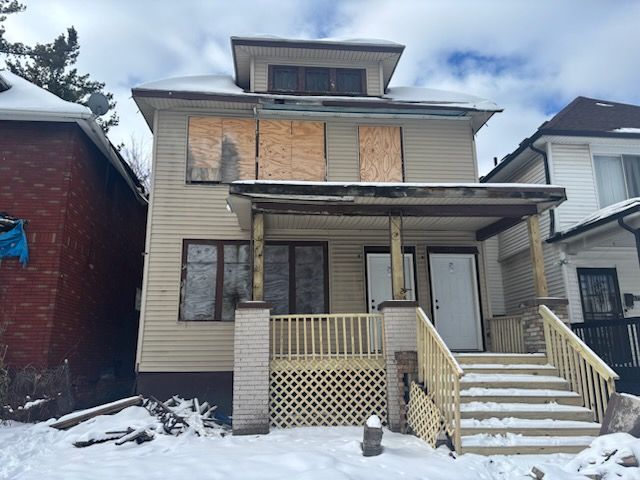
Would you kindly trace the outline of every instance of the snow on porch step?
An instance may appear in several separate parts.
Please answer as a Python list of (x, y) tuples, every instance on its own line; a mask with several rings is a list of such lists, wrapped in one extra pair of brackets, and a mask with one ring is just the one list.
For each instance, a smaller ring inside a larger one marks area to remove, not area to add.
[(522, 403), (512, 403), (480, 402), (461, 403), (460, 407), (462, 419), (477, 419), (504, 418), (513, 417), (527, 419), (549, 419), (583, 421), (593, 421), (593, 413), (588, 409), (580, 406), (570, 405), (563, 405), (555, 403), (536, 404)]
[(559, 453), (576, 453), (581, 451), (587, 447), (593, 440), (594, 436), (557, 436), (551, 437), (527, 436), (511, 434), (501, 435), (479, 434), (480, 435), (463, 436), (461, 439), (463, 453), (473, 453), (485, 455), (534, 454)]
[(462, 403), (466, 403), (474, 401), (487, 402), (522, 403), (555, 403), (569, 405), (582, 405), (582, 397), (573, 391), (565, 390), (539, 389), (499, 388), (473, 387), (460, 390), (460, 399)]
[(494, 374), (466, 373), (461, 379), (461, 388), (487, 387), (517, 388), (566, 390), (570, 390), (570, 384), (562, 378), (557, 376), (516, 374)]
[(539, 365), (548, 363), (546, 355), (544, 353), (518, 354), (485, 353), (456, 353), (454, 356), (463, 369), (466, 364), (478, 364), (482, 363), (495, 364), (535, 364)]
[(510, 417), (500, 419), (496, 418), (482, 419), (461, 419), (461, 435), (466, 436), (481, 434), (502, 435), (509, 433), (530, 436), (596, 436), (599, 434), (600, 424), (588, 421), (557, 420), (547, 419), (528, 419)]
[(556, 368), (549, 364), (513, 364), (491, 363), (481, 363), (473, 364), (463, 364), (462, 367), (465, 373), (498, 374), (517, 374), (538, 375), (557, 376), (558, 372)]

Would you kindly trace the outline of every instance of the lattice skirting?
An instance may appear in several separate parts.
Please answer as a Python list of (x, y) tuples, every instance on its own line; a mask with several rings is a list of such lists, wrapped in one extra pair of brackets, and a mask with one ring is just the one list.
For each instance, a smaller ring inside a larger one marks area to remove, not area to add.
[(270, 421), (272, 426), (279, 427), (314, 426), (337, 426), (362, 425), (370, 415), (377, 414), (385, 423), (387, 412), (387, 391), (384, 359), (350, 358), (317, 360), (295, 360), (275, 359), (270, 362)]
[(440, 413), (436, 405), (433, 401), (430, 395), (426, 394), (420, 386), (416, 383), (412, 382), (410, 390), (410, 399), (408, 407), (407, 418), (408, 424), (416, 435), (424, 441), (435, 447), (437, 436), (441, 429), (441, 424)]

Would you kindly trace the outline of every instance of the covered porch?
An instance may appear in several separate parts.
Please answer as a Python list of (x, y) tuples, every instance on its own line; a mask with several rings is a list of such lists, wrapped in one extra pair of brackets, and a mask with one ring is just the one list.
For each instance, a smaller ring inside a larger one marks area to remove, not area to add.
[[(565, 200), (564, 188), (542, 185), (485, 184), (447, 184), (298, 182), (244, 181), (231, 184), (228, 202), (243, 229), (251, 232), (252, 268), (252, 300), (270, 302), (274, 314), (300, 314), (377, 313), (379, 304), (388, 300), (411, 300), (427, 311), (450, 348), (461, 351), (476, 351), (485, 349), (484, 319), (491, 317), (488, 297), (490, 288), (496, 288), (487, 277), (482, 241), (524, 221), (528, 222), (533, 269), (539, 296), (547, 296), (537, 215)], [(286, 291), (278, 290), (276, 284), (287, 283), (273, 269), (278, 248), (293, 243), (299, 255), (292, 262), (302, 262), (304, 246), (316, 245), (317, 257), (322, 257), (323, 267), (300, 269), (307, 275), (295, 274), (296, 265), (284, 266), (290, 283)]]

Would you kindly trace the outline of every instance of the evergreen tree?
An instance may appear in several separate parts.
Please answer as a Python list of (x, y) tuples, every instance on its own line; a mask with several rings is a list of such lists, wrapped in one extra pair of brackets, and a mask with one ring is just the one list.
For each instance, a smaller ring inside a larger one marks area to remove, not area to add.
[(16, 0), (0, 0), (0, 52), (5, 54), (5, 63), (12, 72), (46, 89), (52, 93), (68, 101), (85, 105), (91, 93), (100, 92), (108, 98), (111, 114), (98, 119), (99, 123), (106, 133), (110, 127), (118, 125), (118, 117), (115, 111), (116, 103), (113, 98), (113, 94), (104, 91), (105, 83), (90, 79), (90, 74), (80, 74), (74, 66), (77, 61), (80, 51), (80, 46), (77, 32), (73, 26), (67, 29), (67, 33), (59, 35), (52, 43), (37, 44), (33, 47), (18, 43), (8, 42), (3, 35), (5, 31), (2, 23), (8, 14), (24, 11), (25, 7)]

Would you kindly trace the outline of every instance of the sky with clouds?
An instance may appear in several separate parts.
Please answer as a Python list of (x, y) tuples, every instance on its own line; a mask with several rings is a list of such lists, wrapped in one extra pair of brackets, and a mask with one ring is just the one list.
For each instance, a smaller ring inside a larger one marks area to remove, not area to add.
[(601, 1), (521, 0), (253, 0), (23, 0), (28, 11), (10, 17), (6, 24), (8, 39), (28, 43), (47, 42), (73, 24), (79, 32), (81, 50), (77, 68), (104, 82), (117, 99), (120, 124), (109, 133), (113, 143), (128, 142), (133, 134), (150, 145), (151, 134), (131, 97), (130, 88), (140, 83), (166, 77), (212, 73), (233, 73), (229, 36), (235, 35), (270, 34), (298, 38), (343, 37), (367, 37), (389, 39), (407, 45), (391, 85), (415, 85), (459, 91), (492, 99), (505, 109), (480, 130), (476, 139), (481, 174), (490, 170), (493, 156), (502, 157), (573, 98), (580, 95), (621, 102), (640, 104), (640, 63), (637, 51), (640, 44), (640, 2), (631, 0)]

